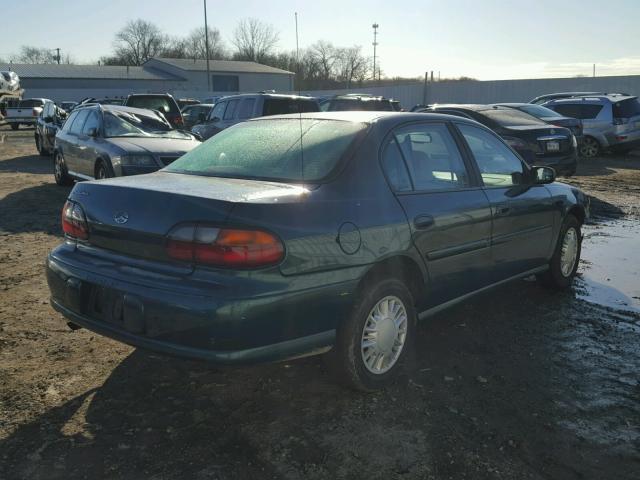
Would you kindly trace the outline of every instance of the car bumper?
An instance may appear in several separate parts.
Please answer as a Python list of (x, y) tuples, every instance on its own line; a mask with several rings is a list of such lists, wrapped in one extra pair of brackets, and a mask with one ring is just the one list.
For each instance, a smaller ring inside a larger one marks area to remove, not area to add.
[(216, 364), (248, 364), (282, 360), (327, 351), (333, 344), (338, 321), (348, 313), (357, 281), (330, 284), (325, 280), (314, 287), (297, 290), (282, 287), (283, 281), (276, 291), (254, 295), (238, 293), (256, 291), (250, 284), (246, 289), (205, 285), (199, 280), (170, 278), (166, 275), (152, 275), (153, 283), (144, 278), (149, 272), (137, 278), (133, 268), (106, 268), (103, 260), (100, 274), (66, 260), (74, 255), (70, 246), (60, 246), (47, 257), (46, 268), (52, 306), (72, 322), (97, 333), (131, 345), (174, 356), (203, 360)]
[(36, 121), (36, 118), (32, 117), (25, 117), (21, 118), (17, 117), (9, 117), (4, 119), (9, 124), (13, 123), (17, 123), (25, 125), (29, 124), (30, 125), (35, 125)]
[(554, 157), (537, 157), (532, 165), (539, 166), (546, 166), (554, 168), (554, 169), (558, 175), (573, 175), (577, 168), (577, 156), (575, 152), (569, 155)]

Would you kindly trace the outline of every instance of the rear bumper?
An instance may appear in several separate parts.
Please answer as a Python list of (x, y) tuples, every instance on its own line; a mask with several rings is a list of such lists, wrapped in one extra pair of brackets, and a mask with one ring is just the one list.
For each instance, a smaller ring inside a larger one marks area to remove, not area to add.
[(36, 121), (36, 117), (5, 117), (5, 122), (10, 124), (13, 123), (26, 124), (35, 125)]
[(338, 323), (349, 312), (356, 281), (330, 283), (330, 272), (310, 287), (296, 289), (284, 277), (258, 294), (256, 285), (247, 280), (245, 288), (236, 284), (224, 285), (187, 278), (179, 278), (147, 272), (139, 275), (136, 268), (117, 266), (110, 267), (104, 259), (92, 264), (82, 262), (82, 255), (63, 243), (47, 257), (46, 270), (52, 306), (72, 322), (100, 334), (131, 345), (170, 355), (207, 361), (216, 364), (244, 364), (275, 361), (327, 351), (333, 344)]

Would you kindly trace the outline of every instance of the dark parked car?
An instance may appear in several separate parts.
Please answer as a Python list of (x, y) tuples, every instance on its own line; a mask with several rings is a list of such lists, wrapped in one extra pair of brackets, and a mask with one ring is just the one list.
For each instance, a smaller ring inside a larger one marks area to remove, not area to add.
[(570, 176), (575, 173), (577, 166), (577, 140), (568, 128), (552, 126), (541, 120), (526, 113), (511, 108), (486, 105), (434, 105), (425, 111), (443, 113), (473, 119), (488, 127), (497, 133), (531, 165), (541, 165), (553, 167), (559, 175)]
[(200, 104), (201, 103), (199, 100), (191, 98), (181, 98), (176, 100), (177, 104), (181, 111), (187, 106)]
[(62, 101), (64, 102), (60, 102), (58, 106), (63, 110), (68, 113), (70, 113), (78, 104), (78, 102), (70, 101)]
[(197, 124), (205, 122), (210, 112), (214, 105), (212, 104), (198, 104), (194, 105), (188, 105), (183, 108), (181, 112), (183, 116), (185, 129), (190, 129)]
[(537, 274), (542, 282), (557, 289), (570, 286), (580, 259), (581, 225), (588, 212), (585, 196), (577, 188), (555, 182), (552, 168), (527, 166), (496, 134), (476, 122), (448, 115), (366, 112), (343, 112), (277, 116), (247, 121), (227, 129), (162, 170), (153, 174), (76, 184), (63, 210), (64, 242), (47, 256), (47, 275), (53, 306), (75, 324), (127, 343), (161, 352), (225, 365), (278, 360), (329, 351), (332, 367), (353, 387), (368, 390), (381, 387), (393, 378), (414, 339), (416, 320), (505, 281)]
[(316, 112), (320, 110), (315, 98), (293, 95), (287, 95), (271, 93), (257, 93), (255, 94), (243, 94), (224, 97), (218, 101), (210, 111), (206, 120), (193, 127), (192, 131), (205, 141), (228, 127), (252, 118), (300, 112)]
[(43, 108), (36, 120), (36, 124), (35, 128), (34, 137), (36, 148), (40, 155), (51, 155), (54, 150), (55, 136), (64, 123), (67, 117), (66, 111), (60, 108), (52, 101), (45, 101)]
[(581, 119), (571, 117), (563, 116), (556, 112), (544, 106), (527, 103), (503, 103), (497, 105), (505, 107), (517, 109), (535, 117), (547, 123), (558, 126), (568, 128), (576, 138), (579, 147), (581, 143), (583, 135), (583, 127)]
[(111, 177), (141, 174), (155, 171), (170, 163), (200, 143), (195, 137), (187, 132), (176, 130), (168, 123), (162, 115), (154, 111), (128, 107), (95, 104), (78, 108), (73, 111), (56, 136), (54, 150), (54, 174), (56, 182), (60, 185), (70, 184), (75, 180), (99, 179)]
[(123, 105), (131, 107), (154, 110), (158, 111), (163, 114), (169, 123), (175, 128), (184, 128), (184, 121), (178, 105), (174, 98), (169, 94), (133, 94), (128, 96)]
[(344, 95), (338, 95), (321, 104), (321, 111), (397, 111), (401, 108), (399, 102), (378, 96), (373, 96), (366, 94), (348, 94)]

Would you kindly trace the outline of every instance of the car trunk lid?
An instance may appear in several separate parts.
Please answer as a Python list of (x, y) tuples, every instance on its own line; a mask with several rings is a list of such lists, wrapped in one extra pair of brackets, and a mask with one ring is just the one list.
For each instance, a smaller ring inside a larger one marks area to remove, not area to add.
[(87, 242), (93, 246), (135, 257), (171, 262), (166, 252), (166, 235), (177, 223), (204, 222), (218, 225), (226, 222), (236, 202), (266, 203), (301, 187), (291, 185), (251, 180), (231, 179), (158, 172), (153, 174), (80, 183), (73, 189), (70, 199), (80, 204), (84, 210), (89, 226), (89, 238)]

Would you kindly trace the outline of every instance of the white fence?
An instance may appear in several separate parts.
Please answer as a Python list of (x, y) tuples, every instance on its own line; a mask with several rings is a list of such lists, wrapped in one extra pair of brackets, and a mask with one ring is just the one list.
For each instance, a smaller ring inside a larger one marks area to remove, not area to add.
[(579, 91), (621, 92), (635, 95), (640, 94), (640, 75), (626, 76), (591, 77), (542, 79), (479, 81), (455, 81), (429, 82), (426, 87), (423, 83), (417, 83), (401, 85), (332, 90), (308, 91), (304, 93), (316, 96), (323, 96), (348, 93), (366, 93), (374, 95), (380, 95), (399, 100), (403, 107), (408, 108), (421, 103), (477, 103), (482, 104), (502, 102), (527, 102), (537, 96), (554, 92)]

